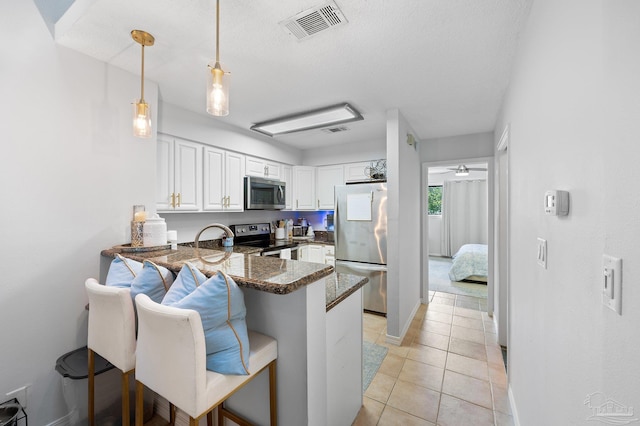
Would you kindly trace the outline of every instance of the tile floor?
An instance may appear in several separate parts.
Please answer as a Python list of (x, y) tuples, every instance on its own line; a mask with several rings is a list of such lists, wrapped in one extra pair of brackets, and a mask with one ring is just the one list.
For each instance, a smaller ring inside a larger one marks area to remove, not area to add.
[(386, 318), (366, 313), (364, 320), (364, 339), (387, 347), (389, 351), (372, 382), (365, 393), (363, 406), (353, 425), (374, 425), (383, 426), (390, 425), (495, 426), (513, 425), (507, 392), (507, 379), (501, 349), (497, 342), (494, 324), (486, 312), (486, 299), (436, 292), (430, 292), (431, 303), (420, 307), (401, 346), (390, 345), (385, 342)]

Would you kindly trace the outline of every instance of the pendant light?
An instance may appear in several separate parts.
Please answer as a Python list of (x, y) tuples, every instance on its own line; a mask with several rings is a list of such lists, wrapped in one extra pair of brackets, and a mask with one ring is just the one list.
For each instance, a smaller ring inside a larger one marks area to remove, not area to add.
[(228, 77), (224, 78), (226, 73), (222, 70), (219, 60), (219, 4), (220, 0), (216, 0), (216, 57), (214, 65), (209, 64), (209, 68), (207, 85), (207, 112), (212, 115), (217, 116), (225, 116), (229, 114), (229, 82)]
[(151, 113), (149, 105), (144, 99), (144, 46), (153, 46), (155, 39), (151, 34), (141, 30), (132, 30), (131, 35), (133, 39), (142, 46), (141, 84), (141, 92), (140, 99), (135, 101), (133, 105), (133, 132), (134, 136), (142, 138), (148, 138), (152, 136), (151, 119)]

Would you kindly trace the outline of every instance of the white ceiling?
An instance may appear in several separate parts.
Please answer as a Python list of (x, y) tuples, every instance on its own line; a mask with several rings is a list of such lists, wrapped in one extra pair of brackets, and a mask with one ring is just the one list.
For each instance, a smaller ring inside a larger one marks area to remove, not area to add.
[[(323, 4), (325, 0), (234, 1), (220, 0), (220, 61), (224, 70), (231, 72), (230, 113), (227, 117), (212, 117), (247, 130), (255, 122), (348, 101), (363, 114), (364, 120), (346, 125), (349, 131), (332, 134), (316, 130), (277, 136), (277, 140), (301, 149), (355, 142), (384, 139), (386, 135), (386, 110), (398, 107), (420, 139), (492, 131), (508, 81), (519, 34), (532, 0), (335, 0), (348, 23), (300, 41), (285, 33), (278, 23), (312, 7)], [(150, 32), (157, 39), (154, 46), (145, 48), (145, 78), (157, 83), (162, 101), (205, 115), (205, 91), (207, 64), (215, 58), (215, 0), (76, 0), (55, 25), (55, 39), (59, 44), (140, 75), (140, 46), (131, 39), (130, 32), (134, 28)]]

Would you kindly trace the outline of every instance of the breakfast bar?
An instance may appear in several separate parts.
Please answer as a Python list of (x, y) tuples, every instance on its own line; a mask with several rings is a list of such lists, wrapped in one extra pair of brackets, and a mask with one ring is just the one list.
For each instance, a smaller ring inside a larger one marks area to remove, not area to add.
[[(187, 261), (209, 277), (221, 271), (230, 276), (243, 291), (247, 313), (246, 319), (248, 328), (274, 337), (278, 343), (277, 388), (279, 423), (283, 425), (306, 425), (351, 424), (362, 404), (362, 287), (368, 282), (367, 278), (346, 274), (337, 274), (332, 266), (300, 261), (257, 256), (249, 249), (239, 246), (214, 249), (197, 248), (179, 245), (177, 250), (138, 251), (121, 246), (101, 251), (103, 277), (116, 254), (139, 261), (149, 260), (177, 274)], [(269, 416), (268, 400), (263, 397), (268, 391), (268, 378), (265, 372), (227, 401), (226, 406), (239, 411), (249, 420), (262, 424)]]

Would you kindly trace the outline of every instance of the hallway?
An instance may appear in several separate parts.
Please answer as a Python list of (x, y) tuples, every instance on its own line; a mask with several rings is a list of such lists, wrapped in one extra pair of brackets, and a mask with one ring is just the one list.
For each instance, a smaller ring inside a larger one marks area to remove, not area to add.
[(507, 381), (502, 353), (495, 332), (495, 326), (482, 307), (480, 299), (441, 292), (430, 292), (431, 303), (420, 307), (401, 347), (385, 343), (386, 318), (364, 313), (364, 339), (388, 347), (388, 352), (381, 366), (365, 394), (363, 407), (353, 425), (388, 425), (497, 426), (513, 425), (507, 392)]

